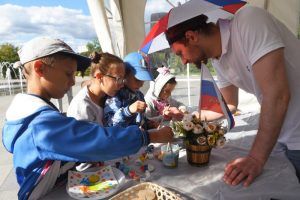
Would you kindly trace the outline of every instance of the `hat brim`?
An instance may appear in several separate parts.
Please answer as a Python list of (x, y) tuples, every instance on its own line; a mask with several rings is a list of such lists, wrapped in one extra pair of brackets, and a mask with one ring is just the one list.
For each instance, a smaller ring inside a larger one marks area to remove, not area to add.
[(74, 53), (68, 52), (62, 52), (69, 55), (73, 57), (77, 60), (77, 71), (82, 71), (84, 72), (91, 64), (91, 59), (87, 57)]
[(136, 71), (134, 75), (135, 77), (136, 78), (141, 81), (152, 81), (153, 79), (153, 78), (149, 72), (147, 71)]

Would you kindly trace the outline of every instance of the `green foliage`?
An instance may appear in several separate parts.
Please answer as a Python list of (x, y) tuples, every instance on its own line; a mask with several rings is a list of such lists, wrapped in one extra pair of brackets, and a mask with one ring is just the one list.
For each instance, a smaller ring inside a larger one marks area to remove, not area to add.
[[(150, 54), (150, 58), (152, 66), (152, 73), (156, 78), (157, 73), (155, 69), (162, 66), (162, 65), (169, 66), (172, 71), (175, 75), (186, 75), (187, 73), (187, 69), (186, 65), (183, 65), (179, 56), (177, 56), (168, 49), (162, 51), (153, 53), (154, 54)], [(190, 75), (199, 75), (200, 77), (200, 71), (194, 64), (190, 64)], [(216, 73), (211, 63), (210, 59), (207, 64), (207, 66), (212, 74), (213, 75), (217, 74)]]
[(6, 43), (1, 45), (0, 46), (0, 62), (6, 62), (13, 63), (19, 60), (19, 58), (17, 52), (19, 49), (19, 48), (12, 45), (13, 44)]
[(174, 68), (174, 74), (186, 74), (186, 66), (182, 64), (180, 57), (176, 56), (174, 53), (170, 53), (170, 60), (169, 65), (173, 70)]
[(213, 66), (212, 67), (211, 59), (209, 59), (207, 64), (206, 65), (210, 71), (212, 75), (216, 75), (216, 72)]
[(91, 53), (95, 51), (98, 52), (102, 52), (102, 50), (99, 42), (97, 38), (96, 38), (90, 42), (89, 41), (86, 45), (87, 51), (79, 53), (82, 55), (86, 56), (90, 56)]
[(76, 76), (81, 76), (82, 77), (86, 76), (90, 76), (91, 67), (89, 67), (84, 71), (83, 75), (81, 71), (78, 71), (76, 72)]
[[(86, 45), (87, 51), (79, 53), (82, 55), (89, 57), (94, 51), (98, 52), (102, 52), (102, 49), (99, 42), (97, 38), (96, 38), (90, 42), (89, 41)], [(84, 73), (83, 75), (81, 72), (77, 72), (76, 76), (89, 76), (90, 74), (90, 69), (91, 71), (90, 66)]]

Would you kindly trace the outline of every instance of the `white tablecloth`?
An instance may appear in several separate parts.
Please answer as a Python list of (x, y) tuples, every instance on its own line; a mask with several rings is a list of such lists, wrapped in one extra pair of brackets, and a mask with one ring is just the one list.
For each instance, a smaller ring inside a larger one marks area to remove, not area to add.
[[(175, 190), (184, 195), (185, 199), (194, 199), (199, 200), (203, 199), (230, 200), (241, 199), (245, 200), (249, 199), (282, 199), (287, 200), (300, 199), (300, 187), (293, 166), (284, 155), (284, 153), (279, 151), (273, 152), (265, 166), (263, 172), (249, 187), (245, 188), (241, 185), (233, 186), (229, 186), (222, 181), (222, 177), (224, 172), (224, 168), (227, 162), (237, 157), (246, 155), (250, 148), (256, 133), (259, 114), (255, 113), (247, 113), (236, 117), (236, 127), (226, 134), (227, 142), (223, 149), (212, 149), (209, 165), (202, 167), (192, 167), (187, 162), (185, 154), (185, 150), (181, 150), (179, 161), (178, 168), (174, 169), (169, 169), (162, 166), (162, 163), (156, 160), (151, 160), (150, 163), (156, 167), (151, 177), (151, 181), (165, 187)], [(66, 194), (65, 186), (54, 191), (44, 199), (72, 199)]]

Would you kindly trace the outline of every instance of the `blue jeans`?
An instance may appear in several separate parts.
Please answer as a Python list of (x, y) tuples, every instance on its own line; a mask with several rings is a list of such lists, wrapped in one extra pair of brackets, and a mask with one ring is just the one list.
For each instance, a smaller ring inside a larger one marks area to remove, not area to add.
[(300, 182), (300, 150), (286, 150), (286, 155), (293, 165), (295, 167), (296, 171), (296, 175), (298, 178), (299, 184)]

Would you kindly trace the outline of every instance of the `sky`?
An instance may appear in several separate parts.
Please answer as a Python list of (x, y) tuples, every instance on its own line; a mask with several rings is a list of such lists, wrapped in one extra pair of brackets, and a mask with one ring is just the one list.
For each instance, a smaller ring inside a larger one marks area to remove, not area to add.
[(16, 46), (20, 46), (25, 42), (37, 36), (48, 36), (62, 39), (69, 44), (76, 51), (81, 51), (82, 47), (86, 45), (86, 43), (91, 41), (97, 37), (91, 18), (86, 0), (8, 0), (0, 0), (0, 44), (6, 43), (10, 43)]
[[(9, 43), (19, 47), (25, 42), (37, 36), (47, 36), (55, 38), (60, 38), (70, 45), (75, 51), (83, 51), (86, 44), (97, 37), (86, 0), (0, 0), (0, 44)], [(156, 12), (167, 12), (171, 7), (166, 1), (160, 0), (148, 0), (146, 7), (145, 21), (149, 22), (151, 13)], [(176, 1), (185, 1), (183, 0), (172, 0), (176, 6)], [(160, 2), (160, 6), (156, 6), (158, 1)]]

